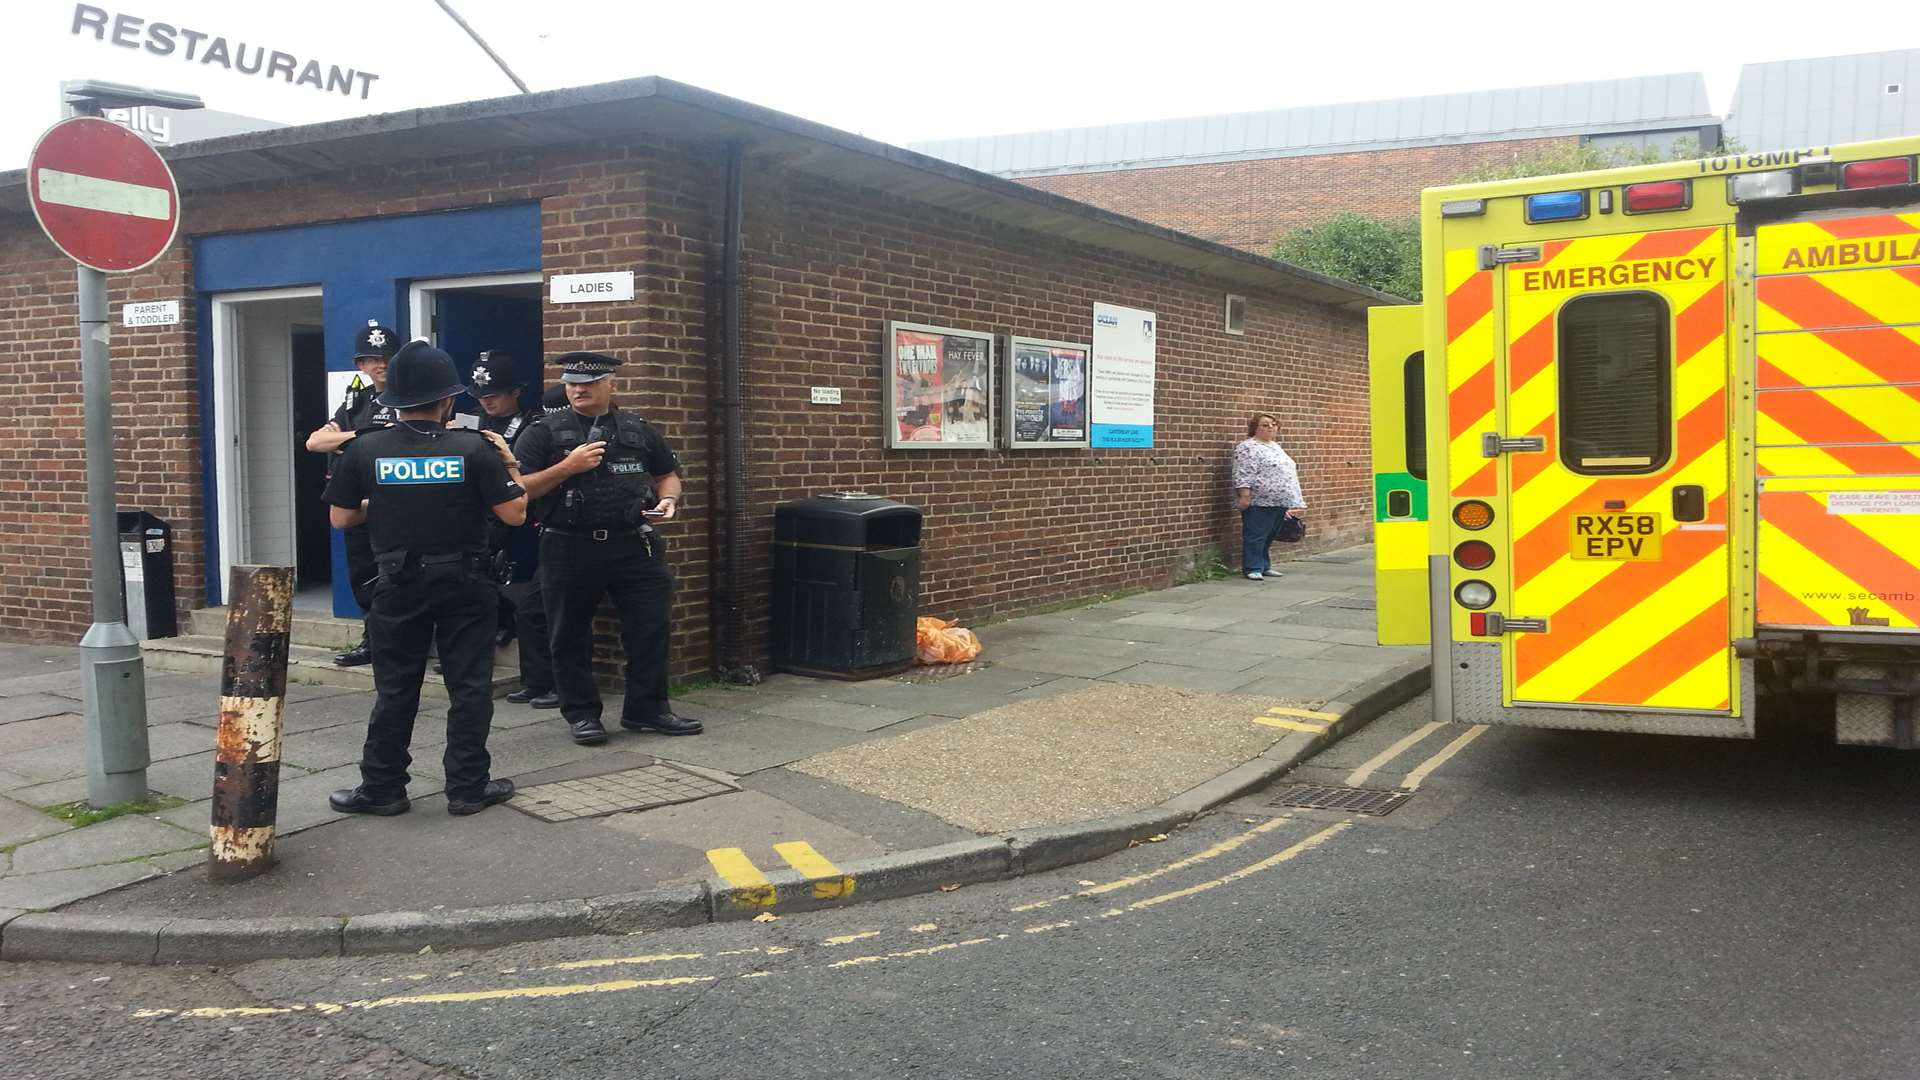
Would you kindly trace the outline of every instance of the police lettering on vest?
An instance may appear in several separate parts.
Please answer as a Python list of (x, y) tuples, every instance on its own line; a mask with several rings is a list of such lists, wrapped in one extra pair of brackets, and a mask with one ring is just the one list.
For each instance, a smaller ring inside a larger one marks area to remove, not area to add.
[[(648, 426), (639, 416), (616, 410), (591, 422), (607, 445), (601, 467), (570, 478), (541, 501), (540, 521), (564, 528), (589, 529), (624, 527), (639, 524), (638, 511), (651, 507), (656, 500), (655, 476), (659, 463), (649, 461)], [(593, 438), (579, 415), (570, 409), (546, 415), (540, 422), (551, 431), (556, 459)]]
[(465, 481), (464, 459), (456, 456), (377, 458), (375, 463), (376, 483), (381, 484), (457, 484)]

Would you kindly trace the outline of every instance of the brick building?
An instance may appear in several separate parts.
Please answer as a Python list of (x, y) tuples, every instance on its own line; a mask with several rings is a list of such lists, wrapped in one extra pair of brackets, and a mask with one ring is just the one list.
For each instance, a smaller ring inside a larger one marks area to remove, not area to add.
[[(1253, 409), (1278, 412), (1305, 478), (1316, 548), (1364, 541), (1371, 520), (1362, 310), (1380, 295), (1062, 197), (665, 80), (642, 80), (228, 137), (167, 150), (184, 196), (180, 238), (153, 267), (110, 279), (116, 454), (121, 508), (151, 510), (176, 528), (176, 588), (182, 609), (219, 603), (227, 566), (246, 561), (296, 564), (303, 603), (351, 614), (338, 536), (325, 530), (314, 458), (294, 448), (339, 400), (353, 331), (370, 318), (438, 342), (468, 365), (479, 349), (504, 347), (524, 358), (586, 348), (625, 356), (616, 399), (663, 427), (688, 467), (687, 507), (669, 533), (678, 579), (675, 655), (681, 677), (715, 669), (719, 627), (737, 626), (728, 660), (765, 664), (773, 506), (830, 489), (862, 488), (925, 507), (921, 611), (978, 621), (1123, 588), (1164, 585), (1209, 550), (1234, 551), (1238, 520), (1228, 507), (1224, 457)], [(1152, 449), (886, 451), (881, 444), (883, 327), (888, 319), (1087, 342), (1094, 302), (1149, 308), (1159, 316), (1156, 428)], [(0, 434), (0, 488), (17, 509), (0, 545), (0, 636), (73, 642), (90, 621), (74, 269), (38, 232), (18, 172), (0, 175), (0, 375), (13, 390)], [(631, 302), (553, 304), (545, 286), (555, 273), (635, 272)], [(734, 444), (723, 421), (729, 297), (736, 297), (743, 436)], [(124, 303), (179, 300), (179, 325), (130, 330), (119, 323)], [(737, 205), (741, 254), (737, 290), (723, 276), (729, 207)], [(1223, 326), (1227, 294), (1247, 299), (1242, 333)], [(839, 388), (840, 404), (814, 404), (811, 387)], [(729, 461), (743, 482), (724, 490)]]
[(1525, 160), (1556, 144), (1588, 142), (1606, 146), (1668, 145), (1687, 137), (1709, 147), (1719, 143), (1719, 120), (1710, 113), (1704, 78), (1695, 73), (1522, 88), (916, 143), (912, 149), (1230, 246), (1266, 253), (1284, 233), (1348, 209), (1390, 219), (1413, 217), (1421, 189), (1452, 183), (1476, 168)]

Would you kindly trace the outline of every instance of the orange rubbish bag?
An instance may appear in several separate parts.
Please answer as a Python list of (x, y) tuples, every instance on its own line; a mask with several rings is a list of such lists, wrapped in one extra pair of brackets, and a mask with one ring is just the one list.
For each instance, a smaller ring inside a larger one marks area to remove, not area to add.
[(957, 622), (927, 617), (918, 617), (916, 625), (916, 661), (921, 664), (963, 663), (975, 659), (981, 651), (981, 643), (972, 631), (957, 627)]

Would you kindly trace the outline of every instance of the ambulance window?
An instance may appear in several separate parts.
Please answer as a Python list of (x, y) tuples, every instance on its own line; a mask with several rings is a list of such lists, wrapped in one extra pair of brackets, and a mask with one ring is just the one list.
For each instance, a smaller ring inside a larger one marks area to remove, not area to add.
[(1424, 375), (1424, 351), (1419, 351), (1412, 354), (1405, 362), (1403, 370), (1403, 400), (1405, 412), (1405, 458), (1408, 472), (1417, 479), (1424, 481), (1427, 477), (1426, 421)]
[(1650, 293), (1583, 296), (1567, 303), (1560, 312), (1559, 331), (1560, 457), (1571, 472), (1601, 475), (1651, 473), (1665, 465), (1670, 454), (1671, 403), (1669, 386), (1670, 320), (1666, 301)]

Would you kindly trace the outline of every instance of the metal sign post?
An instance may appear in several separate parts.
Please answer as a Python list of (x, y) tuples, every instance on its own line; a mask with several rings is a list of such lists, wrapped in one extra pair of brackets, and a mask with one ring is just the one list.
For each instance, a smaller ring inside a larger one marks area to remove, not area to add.
[(142, 653), (125, 620), (124, 581), (118, 537), (109, 352), (106, 271), (131, 271), (149, 264), (170, 246), (178, 224), (179, 198), (170, 169), (142, 139), (95, 116), (80, 116), (57, 123), (37, 142), (28, 164), (30, 203), (49, 238), (76, 263), (86, 441), (89, 530), (94, 621), (79, 645), (88, 737), (88, 801), (96, 807), (146, 800), (149, 755)]

